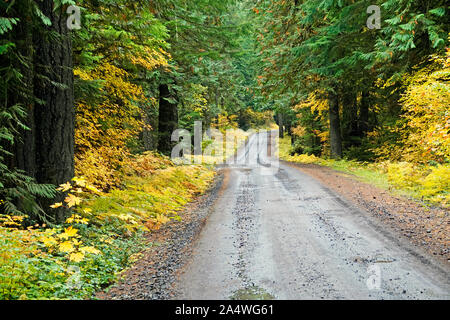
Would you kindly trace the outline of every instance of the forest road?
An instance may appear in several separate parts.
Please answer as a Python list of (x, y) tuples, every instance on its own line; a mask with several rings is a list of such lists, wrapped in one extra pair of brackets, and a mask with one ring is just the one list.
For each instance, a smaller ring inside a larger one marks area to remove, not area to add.
[(211, 213), (193, 249), (193, 253), (183, 270), (175, 287), (175, 299), (223, 299), (227, 300), (268, 299), (450, 299), (449, 267), (418, 251), (402, 240), (366, 213), (358, 210), (311, 177), (294, 167), (268, 156), (268, 151), (274, 144), (276, 133), (261, 133), (251, 136), (246, 147), (238, 152), (236, 165), (225, 169), (225, 180), (221, 196), (211, 209)]

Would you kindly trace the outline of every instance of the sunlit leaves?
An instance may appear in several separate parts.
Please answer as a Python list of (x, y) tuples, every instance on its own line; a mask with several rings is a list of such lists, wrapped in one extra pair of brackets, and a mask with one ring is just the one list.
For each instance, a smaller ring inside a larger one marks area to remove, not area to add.
[(75, 262), (79, 262), (83, 261), (83, 260), (85, 256), (82, 252), (74, 252), (69, 255), (69, 260)]
[(61, 183), (60, 188), (57, 189), (58, 191), (65, 192), (71, 189), (72, 189), (72, 185), (68, 182), (64, 184), (62, 184)]
[(64, 200), (69, 208), (71, 208), (80, 204), (82, 199), (72, 194), (69, 194)]
[(59, 244), (59, 248), (58, 248), (60, 252), (66, 253), (70, 253), (74, 251), (75, 249), (71, 241), (66, 241)]
[(450, 160), (450, 113), (449, 109), (450, 103), (450, 50), (445, 57), (434, 57), (432, 67), (425, 68), (412, 75), (409, 81), (409, 85), (402, 99), (403, 107), (405, 111), (404, 117), (407, 121), (403, 131), (404, 143), (403, 153), (406, 160), (416, 162), (423, 162), (433, 160), (442, 163)]
[(61, 201), (60, 203), (56, 203), (50, 206), (51, 208), (55, 209), (59, 208), (63, 206), (63, 204)]

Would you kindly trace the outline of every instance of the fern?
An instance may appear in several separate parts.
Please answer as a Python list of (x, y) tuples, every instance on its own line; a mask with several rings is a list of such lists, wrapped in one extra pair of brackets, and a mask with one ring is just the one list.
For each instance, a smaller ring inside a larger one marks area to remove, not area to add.
[(16, 26), (19, 21), (20, 20), (16, 18), (12, 18), (0, 17), (0, 35), (2, 35), (6, 33), (11, 30), (15, 24)]
[(38, 184), (33, 178), (26, 175), (25, 172), (15, 169), (10, 169), (5, 162), (5, 157), (9, 157), (13, 154), (8, 150), (8, 146), (13, 146), (15, 133), (22, 129), (27, 129), (23, 122), (26, 112), (22, 106), (18, 105), (13, 105), (8, 107), (4, 105), (0, 105), (0, 200), (2, 200), (2, 204), (0, 208), (0, 212), (11, 215), (22, 216), (29, 216), (33, 222), (38, 221), (45, 222), (49, 224), (53, 222), (46, 214), (39, 204), (38, 198), (44, 198), (51, 199), (55, 197), (57, 193), (54, 185)]

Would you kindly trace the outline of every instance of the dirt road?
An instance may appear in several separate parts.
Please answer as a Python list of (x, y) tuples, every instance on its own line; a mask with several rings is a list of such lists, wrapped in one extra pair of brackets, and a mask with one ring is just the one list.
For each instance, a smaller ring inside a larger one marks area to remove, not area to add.
[(176, 285), (177, 299), (382, 299), (450, 299), (449, 268), (413, 248), (367, 214), (355, 208), (312, 178), (294, 167), (277, 162), (274, 157), (267, 157), (268, 134), (259, 134), (251, 137), (246, 148), (238, 152), (237, 165), (225, 169), (226, 181), (222, 196), (217, 200), (210, 216)]

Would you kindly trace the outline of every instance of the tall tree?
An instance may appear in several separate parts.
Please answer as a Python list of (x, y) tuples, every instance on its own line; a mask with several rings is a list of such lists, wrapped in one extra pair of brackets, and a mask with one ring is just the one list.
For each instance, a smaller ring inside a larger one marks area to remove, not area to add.
[[(38, 3), (40, 11), (49, 19), (48, 25), (38, 29), (39, 32), (34, 33), (34, 42), (35, 50), (34, 65), (36, 66), (34, 82), (34, 94), (39, 102), (34, 109), (34, 126), (36, 161), (36, 180), (40, 183), (49, 183), (55, 185), (59, 185), (71, 180), (74, 175), (74, 132), (75, 120), (73, 80), (72, 45), (70, 34), (67, 25), (67, 16), (63, 6), (55, 7), (54, 0), (44, 0)], [(67, 213), (64, 208), (60, 208), (54, 213), (58, 222), (63, 221)], [(52, 201), (60, 202), (61, 198), (48, 201), (43, 200), (44, 208), (48, 208)]]

